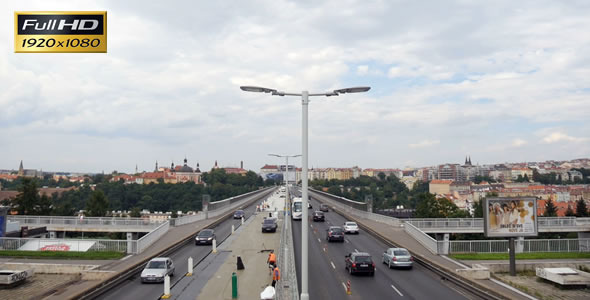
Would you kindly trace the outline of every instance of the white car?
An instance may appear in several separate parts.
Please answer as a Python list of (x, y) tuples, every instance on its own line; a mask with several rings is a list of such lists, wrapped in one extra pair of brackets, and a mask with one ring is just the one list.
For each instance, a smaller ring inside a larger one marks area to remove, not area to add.
[(356, 222), (354, 222), (346, 221), (343, 226), (345, 234), (346, 233), (351, 233), (358, 234), (359, 232), (359, 228)]
[(175, 268), (173, 263), (171, 259), (167, 257), (156, 257), (149, 261), (144, 269), (141, 274), (141, 279), (142, 283), (151, 282), (164, 282), (165, 275), (174, 276), (174, 272)]

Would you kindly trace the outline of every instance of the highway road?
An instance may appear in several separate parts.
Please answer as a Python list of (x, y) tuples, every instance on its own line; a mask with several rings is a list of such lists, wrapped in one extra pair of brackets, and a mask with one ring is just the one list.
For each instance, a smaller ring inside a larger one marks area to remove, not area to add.
[[(99, 299), (117, 299), (144, 300), (159, 299), (163, 292), (163, 283), (152, 283), (142, 284), (138, 273), (127, 281), (108, 292), (100, 296)], [(204, 245), (196, 246), (193, 239), (191, 241), (172, 254), (171, 257), (175, 265), (175, 274), (171, 279), (171, 286), (173, 286), (184, 277), (188, 270), (187, 262), (189, 257), (192, 257), (195, 266), (211, 252), (212, 247), (209, 245)], [(241, 220), (229, 218), (218, 225), (214, 228), (218, 244), (230, 235), (232, 223), (236, 229), (241, 225)], [(246, 213), (246, 218), (252, 216), (255, 210), (256, 205), (263, 201), (260, 199), (244, 209)]]
[[(359, 235), (345, 235), (345, 243), (327, 243), (326, 238), (326, 229), (330, 226), (337, 225), (342, 226), (346, 219), (332, 210), (325, 214), (327, 222), (309, 222), (309, 291), (310, 299), (454, 299), (469, 299), (465, 296), (431, 272), (416, 263), (412, 270), (402, 269), (389, 269), (382, 262), (382, 253), (389, 247), (361, 229)], [(363, 275), (351, 275), (345, 270), (344, 255), (358, 250), (360, 252), (367, 252), (371, 254), (376, 265), (376, 271), (374, 277)], [(301, 252), (301, 222), (295, 220), (292, 224), (299, 289), (301, 293), (301, 274), (300, 270)], [(352, 295), (346, 295), (345, 283), (350, 279)], [(319, 201), (312, 200), (313, 209), (309, 209), (310, 215), (314, 210), (319, 209)]]

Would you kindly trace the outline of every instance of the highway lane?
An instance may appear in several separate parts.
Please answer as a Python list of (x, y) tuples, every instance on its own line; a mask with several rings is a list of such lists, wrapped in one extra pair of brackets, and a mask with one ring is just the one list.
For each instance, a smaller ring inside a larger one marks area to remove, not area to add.
[[(163, 293), (163, 283), (156, 283), (142, 284), (138, 273), (124, 283), (118, 286), (114, 289), (100, 296), (99, 299), (133, 299), (141, 300), (158, 299)], [(202, 245), (196, 246), (193, 239), (170, 256), (175, 264), (175, 273), (171, 280), (171, 286), (183, 278), (189, 269), (187, 263), (189, 257), (193, 257), (193, 262), (195, 266), (211, 252), (212, 247), (209, 245)], [(231, 226), (234, 225), (236, 229), (240, 226), (241, 220), (230, 218), (221, 223), (214, 228), (218, 243), (230, 235), (231, 231)], [(252, 216), (256, 207), (262, 200), (262, 199), (252, 204), (244, 209), (246, 218)]]
[[(331, 211), (326, 214), (326, 222), (310, 222), (309, 247), (309, 287), (310, 299), (342, 299), (346, 297), (353, 299), (466, 299), (466, 297), (442, 281), (436, 275), (416, 263), (412, 270), (398, 269), (390, 269), (382, 263), (382, 254), (388, 246), (363, 231), (356, 235), (345, 235), (345, 243), (329, 243), (325, 240), (326, 230), (329, 226), (336, 225), (341, 226), (346, 220), (337, 213)], [(377, 269), (374, 277), (363, 275), (349, 275), (344, 266), (344, 255), (356, 251), (371, 253)], [(300, 282), (301, 222), (293, 222), (293, 229), (298, 277)], [(344, 285), (350, 279), (352, 295), (346, 295)], [(310, 212), (320, 207), (316, 200), (312, 200), (313, 208)]]

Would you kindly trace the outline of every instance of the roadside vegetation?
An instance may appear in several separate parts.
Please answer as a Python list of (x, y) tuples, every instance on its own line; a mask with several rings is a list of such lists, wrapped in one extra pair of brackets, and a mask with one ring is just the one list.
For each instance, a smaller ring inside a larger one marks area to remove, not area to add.
[[(80, 210), (86, 210), (86, 216), (96, 217), (105, 216), (112, 210), (131, 211), (130, 217), (140, 217), (140, 211), (144, 209), (152, 211), (194, 211), (202, 209), (202, 201), (203, 195), (210, 195), (212, 203), (217, 201), (256, 190), (261, 187), (277, 184), (271, 180), (264, 181), (255, 173), (250, 171), (243, 176), (236, 174), (227, 174), (224, 169), (216, 169), (202, 174), (204, 184), (186, 183), (170, 184), (161, 182), (148, 184), (126, 184), (122, 181), (110, 182), (112, 176), (99, 174), (88, 178), (87, 182), (76, 185), (63, 180), (57, 181), (48, 178), (42, 179), (33, 179), (20, 177), (12, 182), (0, 180), (0, 185), (6, 190), (15, 190), (19, 192), (17, 196), (1, 203), (10, 207), (20, 215), (47, 215), (72, 216)], [(73, 185), (77, 187), (75, 189), (49, 195), (38, 195), (39, 187), (47, 186), (64, 188)]]
[(29, 251), (7, 250), (0, 250), (0, 257), (24, 258), (43, 259), (57, 259), (61, 260), (65, 259), (88, 260), (112, 260), (119, 259), (125, 256), (126, 254), (122, 252), (110, 251), (97, 251), (83, 252), (61, 251)]

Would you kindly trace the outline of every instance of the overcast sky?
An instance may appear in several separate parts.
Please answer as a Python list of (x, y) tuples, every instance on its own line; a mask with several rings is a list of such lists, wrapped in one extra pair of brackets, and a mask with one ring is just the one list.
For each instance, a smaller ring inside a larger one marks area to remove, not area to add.
[[(243, 159), (246, 169), (258, 170), (266, 163), (283, 163), (279, 158), (267, 157), (267, 153), (301, 154), (301, 101), (296, 97), (280, 97), (240, 91), (239, 85), (256, 85), (294, 92), (322, 92), (349, 86), (371, 86), (370, 93), (311, 99), (309, 109), (310, 167), (419, 167), (449, 162), (462, 163), (466, 155), (471, 155), (473, 163), (564, 160), (590, 156), (590, 1), (358, 1), (346, 0), (324, 1), (48, 1), (4, 0), (0, 2), (0, 92), (0, 169), (16, 169), (22, 159), (26, 168), (83, 172), (120, 171), (153, 170), (156, 160), (162, 165), (180, 164), (186, 155), (189, 164), (208, 171), (216, 159), (221, 166), (238, 166)], [(79, 10), (107, 10), (108, 19), (108, 54), (14, 54), (14, 11), (75, 11)]]

